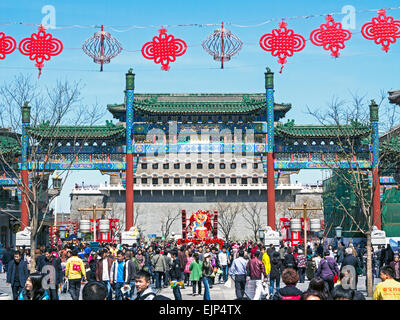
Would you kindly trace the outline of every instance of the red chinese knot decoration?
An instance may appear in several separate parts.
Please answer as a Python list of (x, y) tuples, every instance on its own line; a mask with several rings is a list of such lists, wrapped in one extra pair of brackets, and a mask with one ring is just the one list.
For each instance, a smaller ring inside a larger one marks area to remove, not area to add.
[(279, 29), (273, 29), (272, 33), (264, 34), (261, 38), (259, 43), (262, 49), (266, 51), (270, 51), (273, 56), (278, 58), (278, 63), (282, 64), (281, 71), (280, 69), (281, 74), (285, 63), (287, 62), (286, 58), (292, 56), (294, 52), (298, 52), (304, 49), (306, 42), (303, 36), (294, 33), (293, 29), (287, 29), (287, 23), (283, 21), (279, 24)]
[(153, 60), (157, 64), (161, 63), (162, 66), (161, 69), (166, 71), (169, 70), (169, 63), (175, 61), (177, 57), (182, 55), (186, 52), (187, 46), (183, 40), (175, 38), (173, 35), (168, 35), (166, 29), (163, 28), (158, 31), (160, 32), (159, 36), (155, 36), (151, 42), (145, 43), (141, 50), (142, 54), (146, 59)]
[(26, 38), (22, 40), (19, 44), (19, 49), (22, 54), (29, 56), (30, 60), (35, 60), (36, 62), (35, 66), (39, 69), (39, 76), (40, 78), (42, 68), (44, 67), (44, 61), (48, 61), (53, 56), (60, 54), (63, 49), (63, 45), (61, 41), (55, 38), (50, 34), (45, 32), (45, 28), (41, 24), (39, 27), (38, 33), (33, 33), (30, 38)]
[(344, 42), (351, 38), (351, 32), (342, 28), (342, 24), (339, 22), (335, 22), (332, 16), (328, 15), (326, 19), (327, 21), (326, 23), (321, 25), (320, 28), (313, 30), (310, 36), (310, 39), (313, 44), (317, 46), (322, 46), (326, 50), (330, 50), (332, 56), (336, 58), (340, 56), (339, 50), (345, 48)]
[(16, 48), (16, 41), (13, 37), (7, 36), (2, 32), (0, 32), (0, 59), (5, 59), (6, 55), (12, 53)]
[(378, 17), (374, 17), (371, 22), (364, 24), (361, 30), (362, 34), (365, 38), (369, 40), (373, 40), (378, 45), (382, 45), (382, 50), (388, 52), (390, 44), (395, 42), (400, 36), (400, 21), (394, 20), (392, 16), (386, 16), (386, 10), (378, 10)]

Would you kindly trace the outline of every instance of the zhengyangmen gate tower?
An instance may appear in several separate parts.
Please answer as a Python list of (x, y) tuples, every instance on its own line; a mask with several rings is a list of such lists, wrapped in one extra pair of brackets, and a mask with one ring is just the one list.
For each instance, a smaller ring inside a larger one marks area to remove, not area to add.
[[(126, 75), (125, 103), (108, 105), (108, 110), (120, 123), (101, 126), (73, 127), (63, 126), (52, 128), (45, 124), (35, 127), (29, 125), (29, 116), (23, 117), (22, 141), (27, 141), (27, 137), (40, 139), (44, 153), (50, 141), (57, 146), (43, 170), (51, 173), (57, 170), (98, 170), (105, 174), (121, 179), (125, 198), (124, 218), (122, 222), (126, 231), (134, 224), (134, 210), (139, 193), (134, 188), (145, 180), (154, 184), (148, 190), (155, 193), (162, 184), (169, 187), (157, 195), (160, 211), (180, 185), (202, 184), (201, 191), (193, 196), (217, 203), (224, 197), (235, 199), (241, 197), (249, 202), (254, 197), (266, 203), (267, 219), (263, 222), (276, 229), (281, 212), (276, 213), (278, 200), (287, 190), (285, 180), (290, 174), (302, 169), (345, 169), (353, 166), (372, 173), (373, 178), (378, 179), (379, 140), (378, 131), (378, 106), (372, 102), (370, 108), (370, 124), (357, 126), (295, 125), (292, 121), (284, 124), (280, 121), (291, 108), (291, 104), (280, 104), (274, 102), (274, 74), (267, 68), (265, 75), (265, 92), (250, 94), (135, 94), (135, 76), (131, 68)], [(341, 150), (339, 144), (344, 131), (350, 133), (356, 141), (356, 155), (350, 159), (341, 159)], [(22, 180), (27, 181), (31, 165), (29, 161), (29, 146), (24, 142), (19, 166)], [(380, 189), (375, 189), (373, 209), (376, 224), (380, 229)], [(21, 195), (21, 216), (23, 225), (28, 225), (28, 213)], [(72, 144), (80, 145), (79, 153), (75, 155)], [(160, 175), (156, 170), (161, 167), (166, 170), (173, 170)], [(141, 169), (154, 172), (145, 176), (139, 173)], [(247, 186), (245, 194), (240, 190), (241, 186)], [(236, 192), (229, 192), (234, 183)], [(23, 112), (29, 113), (29, 107), (25, 106)], [(212, 171), (218, 169), (217, 175)]]

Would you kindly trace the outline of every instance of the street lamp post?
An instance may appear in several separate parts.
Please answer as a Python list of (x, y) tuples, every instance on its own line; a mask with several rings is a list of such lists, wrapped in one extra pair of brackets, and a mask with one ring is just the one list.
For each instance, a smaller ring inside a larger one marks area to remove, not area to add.
[(336, 236), (337, 242), (337, 246), (338, 244), (338, 243), (340, 239), (342, 236), (342, 232), (343, 228), (341, 226), (337, 226), (335, 229)]
[(110, 211), (113, 209), (107, 208), (97, 208), (95, 203), (94, 203), (92, 208), (82, 208), (84, 209), (79, 208), (78, 211), (87, 211), (92, 212), (93, 226), (93, 242), (96, 242), (96, 225), (97, 213), (98, 211), (102, 213), (103, 216), (106, 211)]
[(258, 230), (259, 234), (259, 238), (262, 243), (264, 243), (264, 237), (265, 239), (264, 234), (265, 236), (264, 231), (264, 230), (265, 229), (261, 228)]
[(307, 249), (307, 219), (312, 215), (308, 215), (308, 211), (311, 210), (323, 210), (323, 208), (308, 208), (306, 203), (304, 201), (303, 207), (301, 208), (288, 208), (288, 210), (299, 211), (303, 211), (304, 229), (304, 249), (305, 253)]

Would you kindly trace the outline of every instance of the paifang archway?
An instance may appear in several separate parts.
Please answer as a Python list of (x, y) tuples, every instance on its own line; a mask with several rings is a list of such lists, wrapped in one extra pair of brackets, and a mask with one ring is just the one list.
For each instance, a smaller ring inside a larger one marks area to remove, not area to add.
[[(274, 102), (274, 75), (268, 67), (265, 76), (265, 93), (206, 94), (134, 94), (135, 76), (131, 68), (126, 75), (125, 102), (121, 104), (111, 104), (106, 107), (120, 123), (116, 124), (108, 123), (103, 126), (84, 126), (78, 127), (60, 126), (52, 128), (46, 126), (30, 127), (29, 114), (22, 119), (22, 147), (19, 165), (22, 181), (28, 182), (28, 172), (34, 165), (47, 172), (58, 170), (99, 170), (105, 173), (124, 175), (124, 184), (126, 188), (125, 209), (126, 231), (133, 226), (134, 190), (134, 178), (138, 163), (144, 157), (156, 157), (163, 154), (187, 155), (188, 154), (230, 154), (238, 156), (250, 155), (262, 163), (267, 180), (267, 195), (268, 225), (275, 230), (275, 185), (279, 175), (303, 169), (328, 169), (356, 167), (373, 173), (373, 178), (379, 181), (378, 172), (379, 147), (377, 105), (371, 104), (370, 125), (353, 127), (347, 126), (297, 125), (291, 122), (284, 124), (279, 122), (291, 108), (291, 104), (279, 104)], [(36, 137), (42, 141), (43, 155), (46, 151), (46, 135), (51, 135), (52, 142), (58, 144), (52, 156), (42, 167), (39, 163), (29, 163), (29, 154), (28, 137)], [(352, 159), (341, 159), (341, 150), (337, 143), (346, 131), (358, 139), (356, 154)], [(375, 193), (373, 207), (376, 224), (380, 229), (380, 204), (379, 187)], [(21, 218), (24, 225), (28, 225), (28, 212), (23, 200), (25, 194), (21, 193)], [(204, 132), (211, 138), (204, 142)], [(364, 142), (369, 136), (372, 143)], [(250, 135), (237, 135), (239, 131)], [(74, 155), (78, 146), (79, 153)]]

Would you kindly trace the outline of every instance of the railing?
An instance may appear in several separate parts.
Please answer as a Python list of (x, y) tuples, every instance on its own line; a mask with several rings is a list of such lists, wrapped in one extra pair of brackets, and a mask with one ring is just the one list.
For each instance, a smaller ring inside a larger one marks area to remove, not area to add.
[[(267, 189), (267, 183), (250, 183), (246, 184), (238, 183), (234, 184), (228, 183), (200, 184), (196, 183), (189, 184), (185, 183), (174, 184), (170, 183), (166, 184), (151, 184), (153, 183), (145, 184), (139, 183), (134, 185), (134, 190), (243, 190), (241, 189), (250, 190), (262, 190)], [(105, 191), (116, 191), (125, 190), (125, 187), (121, 184), (100, 184), (99, 186), (83, 187), (74, 188), (71, 193), (89, 193)], [(314, 188), (310, 187), (306, 188), (302, 184), (299, 183), (295, 184), (279, 184), (275, 186), (275, 190), (309, 190), (313, 192), (318, 192), (319, 188)]]

